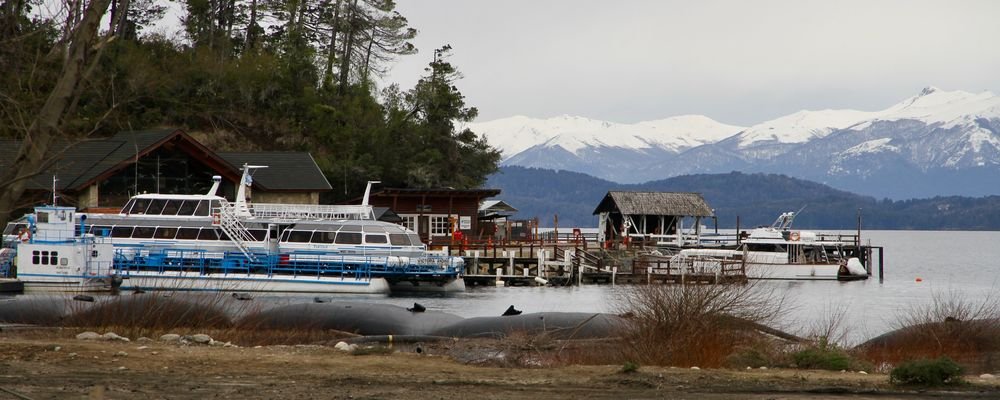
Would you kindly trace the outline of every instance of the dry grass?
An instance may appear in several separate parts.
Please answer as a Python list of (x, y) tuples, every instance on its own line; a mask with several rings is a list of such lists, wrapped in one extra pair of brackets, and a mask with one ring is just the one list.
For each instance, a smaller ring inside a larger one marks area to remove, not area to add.
[(966, 298), (955, 292), (943, 295), (935, 294), (930, 304), (913, 307), (896, 321), (897, 330), (878, 337), (858, 347), (863, 357), (885, 370), (906, 361), (947, 357), (961, 364), (970, 372), (995, 371), (1000, 365), (996, 358), (1000, 355), (1000, 302), (993, 296), (974, 301)]
[(623, 329), (623, 356), (626, 360), (648, 365), (719, 367), (726, 365), (730, 356), (747, 347), (758, 345), (763, 338), (753, 325), (771, 323), (782, 309), (785, 300), (772, 289), (768, 289), (752, 281), (746, 284), (732, 285), (641, 285), (629, 287), (622, 293), (619, 308), (627, 322)]

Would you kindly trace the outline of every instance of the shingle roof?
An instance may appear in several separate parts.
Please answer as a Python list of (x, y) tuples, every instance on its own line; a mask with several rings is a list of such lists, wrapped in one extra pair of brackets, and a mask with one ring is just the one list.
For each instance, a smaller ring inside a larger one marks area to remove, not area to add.
[[(121, 166), (133, 163), (135, 158), (156, 149), (161, 144), (177, 136), (183, 136), (198, 155), (218, 160), (217, 166), (231, 168), (228, 174), (238, 179), (240, 173), (239, 168), (243, 163), (269, 165), (267, 169), (259, 170), (254, 176), (256, 183), (266, 190), (321, 191), (330, 190), (331, 186), (308, 153), (294, 152), (214, 153), (177, 129), (170, 128), (121, 132), (111, 137), (78, 141), (60, 141), (52, 146), (53, 163), (41, 173), (31, 179), (28, 188), (35, 190), (50, 190), (53, 174), (58, 177), (57, 190), (78, 190)], [(15, 157), (20, 145), (20, 141), (9, 139), (0, 139), (0, 167), (5, 167), (7, 162)]]
[(683, 216), (698, 216), (705, 217), (714, 215), (712, 210), (699, 193), (661, 192), (641, 192), (609, 191), (595, 210), (593, 214), (616, 211), (626, 215), (660, 215)]
[(325, 191), (332, 190), (332, 187), (309, 153), (301, 152), (266, 151), (268, 152), (221, 152), (216, 154), (238, 169), (244, 164), (268, 166), (253, 173), (254, 182), (269, 190), (296, 190)]

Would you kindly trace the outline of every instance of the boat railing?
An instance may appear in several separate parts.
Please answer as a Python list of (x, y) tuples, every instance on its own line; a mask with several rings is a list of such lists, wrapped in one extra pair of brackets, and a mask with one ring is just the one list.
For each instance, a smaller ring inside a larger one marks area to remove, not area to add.
[(213, 210), (212, 224), (221, 228), (222, 230), (239, 250), (248, 258), (252, 260), (256, 258), (249, 248), (248, 243), (257, 241), (244, 225), (238, 214), (237, 205), (226, 201), (222, 201), (218, 209)]
[(254, 203), (249, 206), (253, 216), (260, 218), (270, 218), (284, 220), (306, 219), (311, 220), (364, 220), (373, 219), (372, 207), (368, 205), (319, 205), (297, 204), (284, 204)]

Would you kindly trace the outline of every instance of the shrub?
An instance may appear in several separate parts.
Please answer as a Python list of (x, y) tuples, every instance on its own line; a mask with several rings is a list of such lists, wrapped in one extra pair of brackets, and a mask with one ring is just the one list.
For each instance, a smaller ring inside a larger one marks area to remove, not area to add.
[(961, 377), (963, 373), (963, 368), (952, 360), (946, 357), (936, 359), (930, 360), (924, 359), (902, 363), (891, 371), (890, 376), (890, 383), (899, 384), (907, 384), (933, 386), (948, 384), (962, 383)]
[(811, 347), (796, 352), (791, 355), (794, 362), (799, 368), (812, 369), (834, 370), (835, 371), (851, 369), (852, 359), (843, 350), (833, 347)]
[(634, 362), (628, 361), (623, 364), (623, 366), (621, 372), (624, 373), (632, 373), (638, 371), (640, 365)]
[(745, 284), (709, 284), (639, 285), (623, 288), (620, 297), (619, 311), (625, 316), (622, 334), (622, 359), (649, 365), (720, 367), (727, 363), (727, 359), (739, 349), (759, 342), (762, 336), (758, 331), (762, 323), (772, 321), (782, 310), (784, 299), (770, 287), (758, 286), (755, 280)]

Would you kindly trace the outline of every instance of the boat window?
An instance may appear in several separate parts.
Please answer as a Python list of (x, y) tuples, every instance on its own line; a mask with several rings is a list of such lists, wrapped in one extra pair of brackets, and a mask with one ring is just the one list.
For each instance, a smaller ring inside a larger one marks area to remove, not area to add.
[(291, 231), (288, 237), (288, 242), (308, 243), (312, 235), (312, 231)]
[(223, 230), (218, 230), (217, 232), (219, 236), (220, 240), (226, 241), (230, 241), (231, 240), (229, 235)]
[(110, 226), (104, 226), (94, 225), (92, 231), (95, 236), (102, 236), (106, 237), (110, 235), (112, 231), (112, 227)]
[(176, 239), (185, 240), (193, 240), (198, 238), (199, 228), (192, 228), (182, 227), (178, 229)]
[(248, 232), (253, 239), (257, 241), (264, 241), (267, 233), (268, 232), (264, 229), (248, 229)]
[(362, 231), (361, 226), (351, 225), (346, 225), (348, 226), (344, 226), (339, 230), (343, 231), (360, 232)]
[(122, 208), (120, 212), (122, 214), (128, 214), (135, 201), (135, 199), (130, 199)]
[(132, 236), (133, 231), (134, 227), (130, 226), (116, 226), (111, 229), (111, 237), (120, 238), (128, 238)]
[(334, 225), (329, 225), (326, 227), (324, 228), (332, 232), (335, 232), (342, 229), (343, 226), (338, 224)]
[(184, 200), (179, 208), (178, 212), (175, 214), (182, 216), (188, 216), (193, 215), (198, 202), (194, 200)]
[(9, 223), (4, 230), (3, 235), (9, 235), (19, 233), (22, 229), (26, 229), (28, 225), (20, 223)]
[(179, 207), (183, 201), (181, 200), (167, 200), (167, 201), (160, 215), (177, 215)]
[(390, 244), (400, 246), (408, 246), (411, 244), (409, 240), (405, 234), (389, 234), (389, 238)]
[(287, 242), (289, 234), (291, 233), (291, 231), (286, 229), (287, 230), (282, 231), (279, 241), (282, 242)]
[(312, 243), (319, 243), (330, 244), (334, 243), (335, 235), (336, 237), (336, 232), (316, 231), (312, 238)]
[(159, 239), (172, 239), (176, 236), (177, 228), (175, 227), (160, 227), (155, 230), (154, 238)]
[(340, 244), (362, 244), (362, 234), (355, 232), (338, 232), (336, 238), (335, 243)]
[(367, 233), (372, 232), (383, 233), (387, 231), (384, 227), (376, 225), (367, 225), (363, 227), (363, 231)]
[(37, 212), (36, 218), (38, 223), (48, 223), (49, 221), (49, 213), (45, 212)]
[(209, 214), (209, 209), (208, 202), (203, 200), (197, 202), (196, 208), (193, 215), (200, 216), (208, 216)]
[(420, 238), (417, 234), (414, 234), (410, 233), (412, 234), (407, 234), (407, 235), (410, 240), (411, 245), (416, 246), (422, 246), (423, 244)]
[(149, 199), (135, 199), (134, 203), (132, 207), (127, 214), (145, 214), (149, 204)]
[(202, 228), (198, 235), (198, 240), (218, 240), (219, 238), (218, 234), (216, 229), (212, 228)]
[(155, 231), (155, 227), (136, 227), (133, 233), (132, 238), (152, 238)]
[(153, 215), (158, 215), (162, 212), (164, 207), (166, 204), (167, 200), (161, 199), (155, 199), (151, 201), (148, 209), (146, 210), (146, 214)]
[(387, 239), (385, 234), (365, 234), (365, 243), (370, 244), (383, 244), (387, 243)]

